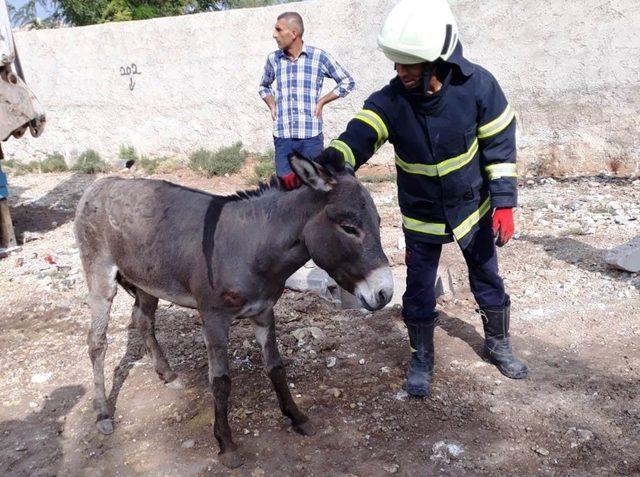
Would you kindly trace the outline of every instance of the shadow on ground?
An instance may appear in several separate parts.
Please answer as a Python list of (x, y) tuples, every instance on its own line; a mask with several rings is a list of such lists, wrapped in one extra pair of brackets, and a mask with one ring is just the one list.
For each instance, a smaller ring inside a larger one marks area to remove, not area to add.
[(95, 175), (76, 173), (63, 181), (43, 196), (33, 201), (27, 202), (20, 199), (19, 191), (14, 195), (12, 189), (10, 194), (12, 219), (18, 243), (23, 243), (24, 232), (41, 233), (53, 230), (68, 222), (73, 220), (77, 203), (81, 196), (88, 186), (99, 177)]
[[(587, 271), (599, 271), (617, 280), (625, 280), (634, 274), (610, 266), (604, 261), (604, 257), (608, 250), (606, 249), (599, 249), (587, 244), (569, 237), (539, 236), (522, 235), (520, 240), (541, 246), (548, 254), (558, 259)], [(636, 284), (636, 288), (640, 288), (640, 284)]]
[(65, 427), (65, 417), (78, 402), (85, 392), (82, 386), (73, 385), (59, 388), (52, 392), (46, 399), (41, 409), (32, 413), (22, 420), (11, 420), (0, 422), (0, 475), (14, 476), (53, 475), (61, 475), (60, 470), (63, 459), (62, 435)]
[[(230, 421), (236, 440), (247, 459), (244, 469), (249, 473), (258, 466), (267, 475), (387, 475), (382, 465), (397, 462), (400, 475), (513, 475), (518, 474), (583, 475), (629, 474), (640, 471), (640, 415), (634, 405), (640, 398), (640, 382), (613, 370), (601, 360), (606, 350), (576, 353), (515, 329), (512, 341), (517, 354), (526, 352), (531, 374), (528, 380), (516, 381), (506, 380), (493, 366), (482, 364), (480, 357), (483, 340), (475, 325), (449, 312), (441, 313), (441, 323), (436, 333), (436, 368), (431, 399), (397, 399), (410, 352), (398, 310), (385, 310), (366, 317), (356, 313), (327, 333), (327, 349), (315, 361), (290, 339), (292, 332), (301, 326), (300, 321), (278, 322), (278, 336), (283, 348), (296, 350), (285, 358), (288, 375), (300, 397), (300, 405), (318, 427), (318, 435), (306, 439), (291, 432), (277, 408), (277, 402), (262, 368), (260, 353), (253, 342), (253, 327), (241, 322), (232, 328), (230, 351), (232, 387)], [(207, 384), (206, 354), (196, 321), (180, 307), (159, 309), (157, 337), (171, 365), (186, 382), (177, 409), (188, 417), (183, 421), (161, 420), (166, 433), (160, 433), (158, 446), (171, 450), (173, 440), (190, 438), (207, 443), (198, 457), (216, 456), (217, 446), (211, 431), (212, 403)], [(117, 385), (111, 396), (113, 405), (134, 361), (141, 356), (142, 344), (136, 330), (129, 330), (127, 350), (114, 374)], [(464, 449), (463, 458), (448, 463), (432, 457), (432, 447), (437, 441), (456, 442)], [(162, 393), (163, 384), (155, 377), (143, 382), (138, 374), (135, 393)], [(592, 429), (595, 437), (572, 448), (568, 431), (574, 427)], [(143, 409), (132, 406), (129, 395), (119, 400), (116, 412), (143, 417)], [(307, 310), (326, 325), (345, 314), (320, 305), (326, 311)], [(339, 356), (336, 366), (328, 369), (324, 363), (327, 355)], [(117, 453), (117, 444), (104, 441), (111, 460)], [(225, 470), (217, 464), (210, 470), (196, 475), (218, 475)], [(116, 427), (115, 434), (135, 435), (135, 430)], [(336, 388), (342, 391), (337, 399), (325, 390)], [(243, 429), (256, 429), (261, 436), (246, 435)], [(109, 465), (123, 465), (110, 460)]]

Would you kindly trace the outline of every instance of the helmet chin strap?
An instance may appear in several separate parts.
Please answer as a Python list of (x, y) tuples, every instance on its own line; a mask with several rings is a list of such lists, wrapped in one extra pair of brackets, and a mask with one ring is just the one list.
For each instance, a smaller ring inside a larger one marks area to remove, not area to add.
[(425, 66), (423, 72), (422, 78), (423, 86), (423, 92), (426, 97), (429, 93), (430, 82), (431, 78), (435, 73), (437, 69), (437, 62), (425, 62), (424, 64)]

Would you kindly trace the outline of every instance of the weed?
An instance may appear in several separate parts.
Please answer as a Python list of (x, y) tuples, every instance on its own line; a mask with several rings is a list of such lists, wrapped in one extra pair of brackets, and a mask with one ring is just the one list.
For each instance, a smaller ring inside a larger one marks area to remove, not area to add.
[(269, 178), (275, 173), (275, 152), (271, 149), (264, 153), (257, 153), (253, 155), (256, 162), (253, 168), (254, 175), (251, 179), (251, 183), (256, 184)]
[(238, 141), (231, 146), (221, 148), (215, 151), (211, 151), (203, 148), (199, 149), (192, 153), (189, 159), (189, 166), (192, 170), (204, 173), (207, 177), (218, 176), (235, 173), (239, 171), (244, 163), (246, 158), (245, 153), (242, 149), (242, 143)]
[(360, 182), (365, 183), (375, 183), (392, 182), (396, 182), (396, 174), (390, 173), (389, 174), (377, 175), (364, 175), (359, 178)]
[(63, 155), (57, 152), (52, 153), (54, 154), (48, 154), (46, 158), (40, 164), (40, 171), (44, 173), (60, 172), (64, 172), (68, 170), (68, 167), (65, 160)]
[(134, 147), (129, 145), (121, 145), (119, 149), (119, 153), (118, 155), (119, 159), (124, 160), (127, 167), (131, 167), (139, 158), (136, 152)]
[(151, 159), (144, 155), (139, 158), (136, 162), (137, 167), (143, 171), (148, 175), (155, 173), (159, 166), (161, 161), (160, 159)]
[(14, 160), (2, 160), (2, 167), (5, 168), (13, 174), (16, 175), (21, 175), (25, 174), (39, 171), (39, 163), (36, 161), (32, 161), (27, 164)]
[(607, 165), (608, 165), (608, 167), (614, 175), (618, 175), (622, 168), (625, 162), (621, 156), (611, 156), (613, 157), (609, 157)]
[(582, 227), (575, 226), (564, 230), (560, 231), (559, 235), (562, 236), (579, 236), (588, 235), (588, 232)]
[(103, 161), (98, 152), (91, 149), (88, 149), (80, 155), (72, 170), (88, 174), (91, 174), (103, 172), (109, 172), (111, 168), (107, 163)]

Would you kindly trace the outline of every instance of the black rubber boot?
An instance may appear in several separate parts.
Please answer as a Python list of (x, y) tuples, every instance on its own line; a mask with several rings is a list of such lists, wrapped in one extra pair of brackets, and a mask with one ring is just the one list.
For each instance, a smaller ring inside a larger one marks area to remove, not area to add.
[(497, 366), (502, 374), (512, 379), (522, 379), (528, 376), (528, 369), (527, 365), (514, 356), (509, 341), (510, 306), (504, 306), (506, 307), (493, 309), (481, 309), (480, 314), (482, 318), (485, 335), (484, 349), (485, 357), (492, 363)]
[(424, 397), (429, 395), (434, 363), (434, 344), (433, 339), (436, 320), (431, 321), (424, 323), (413, 323), (405, 321), (409, 336), (412, 354), (408, 369), (406, 381), (406, 390), (408, 394), (418, 397)]

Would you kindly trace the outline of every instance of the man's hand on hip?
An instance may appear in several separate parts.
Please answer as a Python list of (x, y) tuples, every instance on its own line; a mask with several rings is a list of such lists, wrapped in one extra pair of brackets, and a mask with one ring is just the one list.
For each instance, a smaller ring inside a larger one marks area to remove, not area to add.
[(292, 190), (301, 187), (302, 183), (298, 176), (293, 172), (292, 172), (280, 177), (281, 182), (284, 188), (288, 190)]
[(514, 229), (513, 208), (496, 208), (493, 214), (492, 231), (497, 238), (496, 245), (500, 247), (506, 244), (512, 237), (514, 233)]
[(322, 115), (323, 109), (324, 104), (322, 102), (318, 102), (316, 106), (316, 108), (314, 112), (314, 117), (319, 118), (317, 119), (322, 119)]

